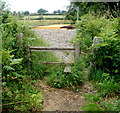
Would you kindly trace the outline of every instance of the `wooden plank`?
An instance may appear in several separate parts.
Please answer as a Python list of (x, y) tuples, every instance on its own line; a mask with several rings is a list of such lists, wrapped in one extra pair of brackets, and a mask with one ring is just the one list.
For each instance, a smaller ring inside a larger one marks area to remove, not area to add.
[(71, 50), (69, 51), (74, 50), (76, 49), (74, 48), (69, 48), (71, 47), (67, 48), (61, 48), (49, 47), (31, 47), (33, 46), (29, 47), (29, 48), (31, 51), (36, 50), (42, 50), (46, 51), (51, 50)]
[(75, 63), (78, 63), (80, 55), (80, 47), (79, 43), (77, 44), (75, 44)]
[(41, 64), (50, 65), (73, 65), (73, 63), (69, 63), (59, 62), (40, 62), (37, 64)]
[(31, 52), (28, 46), (28, 51), (27, 62), (29, 66), (30, 64), (30, 56), (31, 58), (30, 54), (31, 56)]
[(66, 66), (64, 70), (65, 73), (70, 73), (71, 71), (71, 66)]
[(36, 51), (41, 52), (39, 51), (43, 52), (47, 52), (45, 51), (50, 52), (56, 51), (69, 52), (75, 52), (75, 50), (32, 50), (32, 49), (29, 51), (33, 52), (31, 51), (35, 52), (34, 51), (38, 52)]

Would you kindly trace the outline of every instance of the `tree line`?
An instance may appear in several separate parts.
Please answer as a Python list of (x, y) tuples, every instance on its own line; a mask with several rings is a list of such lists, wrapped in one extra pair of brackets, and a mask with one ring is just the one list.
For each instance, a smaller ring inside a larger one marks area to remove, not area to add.
[(59, 10), (54, 10), (53, 13), (48, 13), (48, 10), (41, 8), (39, 9), (38, 9), (36, 13), (32, 14), (34, 13), (31, 13), (28, 11), (21, 12), (21, 11), (16, 12), (15, 10), (13, 13), (13, 15), (18, 16), (31, 15), (41, 15), (54, 14), (63, 14), (67, 12), (65, 10), (61, 10), (57, 9)]

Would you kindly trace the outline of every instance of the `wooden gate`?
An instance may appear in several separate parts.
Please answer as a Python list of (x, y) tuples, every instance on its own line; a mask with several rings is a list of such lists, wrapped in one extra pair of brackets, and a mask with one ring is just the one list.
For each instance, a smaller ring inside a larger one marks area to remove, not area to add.
[[(74, 47), (59, 48), (55, 47), (34, 47), (32, 46), (28, 47), (28, 63), (30, 63), (30, 59), (29, 61), (31, 52), (36, 51), (41, 51), (39, 52), (44, 51), (46, 52), (51, 51), (63, 51), (74, 52), (74, 63), (78, 63), (79, 59), (80, 52), (80, 48), (79, 44), (74, 44)], [(41, 62), (41, 64), (52, 65), (59, 64), (57, 65), (61, 64), (72, 65), (73, 63), (57, 62)]]

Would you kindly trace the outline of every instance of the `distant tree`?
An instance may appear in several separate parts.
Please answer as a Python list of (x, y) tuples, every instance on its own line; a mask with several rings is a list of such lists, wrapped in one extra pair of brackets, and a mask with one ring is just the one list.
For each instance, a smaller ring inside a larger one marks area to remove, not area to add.
[(24, 13), (23, 11), (24, 15), (29, 15), (30, 14), (29, 11), (25, 11)]
[(15, 10), (13, 13), (14, 16), (17, 16), (17, 12)]
[(64, 10), (62, 10), (61, 13), (66, 13), (66, 11)]
[(49, 11), (46, 10), (41, 8), (37, 11), (39, 15), (40, 14), (43, 14)]
[(52, 12), (55, 14), (58, 12), (56, 11)]
[(59, 10), (57, 10), (57, 13), (61, 13), (61, 11)]
[(52, 13), (59, 14), (63, 12), (60, 10), (56, 10)]

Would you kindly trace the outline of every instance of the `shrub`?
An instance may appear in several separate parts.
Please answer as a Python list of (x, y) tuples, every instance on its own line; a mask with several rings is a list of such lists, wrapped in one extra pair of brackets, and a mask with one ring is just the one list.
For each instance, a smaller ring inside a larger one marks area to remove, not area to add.
[[(1, 35), (2, 39), (2, 44), (3, 48), (1, 53), (0, 51), (0, 54), (2, 54), (2, 63), (2, 87), (3, 90), (2, 91), (3, 111), (7, 112), (15, 110), (20, 111), (35, 110), (39, 108), (40, 110), (41, 108), (41, 104), (43, 100), (42, 93), (37, 91), (33, 89), (30, 76), (26, 75), (26, 72), (28, 75), (28, 71), (29, 67), (25, 64), (27, 64), (27, 52), (28, 46), (32, 41), (30, 40), (31, 36), (32, 38), (36, 37), (30, 28), (27, 27), (18, 23), (16, 19), (8, 12), (6, 11), (2, 11), (2, 23), (0, 27), (1, 27), (2, 31), (0, 35)], [(22, 37), (19, 35), (23, 35)]]
[[(88, 14), (81, 17), (81, 21), (78, 22), (76, 26), (79, 28), (77, 35), (76, 41), (80, 43), (81, 47), (81, 51), (88, 54), (88, 62), (92, 64), (91, 67), (91, 72), (89, 77), (93, 77), (93, 79), (97, 79), (94, 77), (97, 77), (98, 79), (97, 72), (99, 72), (100, 71), (104, 73), (109, 73), (109, 76), (112, 76), (117, 83), (120, 78), (120, 64), (119, 66), (120, 62), (120, 42), (118, 34), (119, 32), (119, 19), (107, 19), (103, 17), (96, 17), (91, 14)], [(99, 37), (101, 43), (96, 45), (92, 46), (92, 41), (95, 36)], [(92, 76), (95, 75), (97, 76)]]

